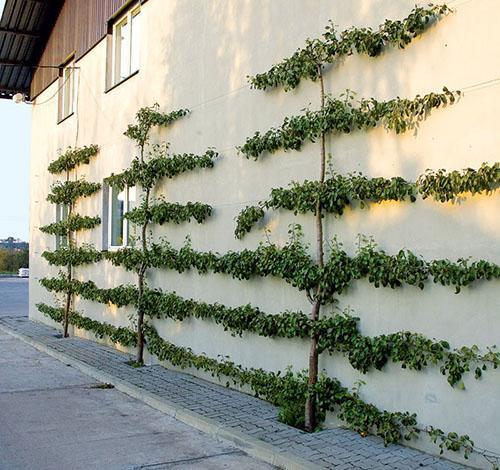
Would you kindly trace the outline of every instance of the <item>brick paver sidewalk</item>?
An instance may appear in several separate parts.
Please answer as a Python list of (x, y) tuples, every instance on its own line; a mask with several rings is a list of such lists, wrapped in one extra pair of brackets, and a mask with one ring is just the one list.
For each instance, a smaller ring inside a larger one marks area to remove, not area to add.
[(181, 373), (169, 370), (159, 365), (134, 368), (126, 364), (130, 356), (91, 341), (78, 338), (62, 339), (56, 329), (21, 318), (5, 317), (0, 320), (1, 326), (50, 349), (59, 352), (151, 394), (160, 399), (214, 421), (223, 429), (238, 431), (274, 447), (283, 455), (292, 454), (316, 466), (339, 469), (425, 469), (446, 470), (467, 468), (462, 466), (419, 451), (398, 445), (384, 446), (381, 439), (371, 436), (363, 438), (356, 433), (345, 429), (328, 429), (317, 433), (309, 434), (288, 426), (277, 421), (277, 408), (257, 398)]

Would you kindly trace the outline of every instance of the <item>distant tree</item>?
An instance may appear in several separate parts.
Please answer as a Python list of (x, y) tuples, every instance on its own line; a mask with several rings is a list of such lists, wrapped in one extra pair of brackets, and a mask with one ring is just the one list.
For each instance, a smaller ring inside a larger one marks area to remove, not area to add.
[(6, 266), (8, 254), (8, 250), (4, 249), (0, 249), (0, 272), (5, 272), (6, 270)]
[(16, 253), (16, 258), (17, 270), (20, 268), (28, 268), (29, 266), (29, 249), (21, 249), (23, 250), (18, 250), (14, 253)]
[(19, 250), (21, 249), (11, 250), (13, 249), (0, 248), (0, 272), (7, 272), (14, 273), (18, 271), (21, 267), (25, 268), (29, 267), (29, 250), (25, 249)]

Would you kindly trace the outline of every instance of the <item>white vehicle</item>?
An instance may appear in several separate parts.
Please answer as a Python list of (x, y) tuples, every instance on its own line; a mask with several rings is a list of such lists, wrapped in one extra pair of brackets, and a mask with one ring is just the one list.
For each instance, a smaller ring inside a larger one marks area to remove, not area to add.
[(18, 273), (18, 277), (29, 277), (29, 268), (19, 268)]

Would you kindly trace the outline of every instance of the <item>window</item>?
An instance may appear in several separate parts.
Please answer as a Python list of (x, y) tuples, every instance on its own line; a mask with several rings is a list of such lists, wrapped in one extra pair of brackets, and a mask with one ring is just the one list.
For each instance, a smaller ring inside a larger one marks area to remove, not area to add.
[(124, 217), (125, 213), (133, 209), (136, 204), (136, 187), (128, 187), (121, 191), (110, 186), (109, 191), (108, 214), (108, 240), (110, 248), (116, 248), (130, 245), (136, 236), (135, 225), (128, 222)]
[(77, 94), (75, 75), (76, 75), (74, 58), (72, 59), (64, 65), (60, 70), (59, 75), (59, 104), (58, 121), (60, 122), (72, 114), (75, 110), (76, 92)]
[[(56, 207), (56, 222), (59, 222), (67, 219), (68, 215), (68, 206), (64, 204), (57, 204)], [(56, 249), (58, 249), (62, 247), (66, 247), (68, 245), (68, 241), (67, 236), (63, 235), (63, 236), (58, 235), (57, 237), (56, 235)]]
[(118, 19), (112, 28), (112, 50), (111, 81), (110, 86), (114, 86), (127, 78), (135, 72), (139, 70), (139, 60), (141, 27), (141, 22), (140, 7), (136, 7), (131, 9)]

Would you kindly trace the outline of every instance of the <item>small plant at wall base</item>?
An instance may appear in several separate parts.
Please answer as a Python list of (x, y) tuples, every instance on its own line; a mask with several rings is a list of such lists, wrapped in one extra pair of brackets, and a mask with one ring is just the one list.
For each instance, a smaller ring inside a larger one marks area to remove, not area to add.
[[(184, 205), (166, 202), (161, 199), (155, 203), (151, 200), (151, 193), (156, 184), (163, 178), (172, 178), (184, 172), (193, 170), (197, 168), (211, 168), (217, 155), (216, 151), (208, 150), (204, 155), (184, 154), (168, 155), (168, 144), (160, 145), (150, 145), (151, 132), (154, 127), (166, 127), (178, 119), (187, 115), (189, 111), (184, 109), (166, 113), (159, 112), (159, 106), (156, 104), (151, 107), (142, 108), (137, 112), (135, 124), (130, 124), (124, 134), (135, 142), (139, 151), (139, 156), (133, 160), (130, 168), (117, 175), (112, 175), (105, 180), (110, 186), (120, 189), (130, 186), (138, 185), (142, 191), (142, 204), (124, 215), (130, 222), (139, 226), (140, 230), (139, 239), (140, 248), (136, 249), (133, 269), (137, 275), (137, 298), (135, 303), (137, 310), (137, 346), (136, 363), (141, 366), (144, 361), (144, 315), (143, 300), (148, 269), (152, 267), (150, 259), (151, 248), (148, 244), (147, 234), (148, 228), (151, 223), (161, 224), (169, 222), (181, 223), (193, 218), (200, 223), (210, 216), (212, 210), (210, 206), (199, 203), (188, 203)], [(109, 254), (119, 256), (123, 253), (130, 253), (129, 249), (125, 248)]]
[[(91, 229), (100, 224), (100, 217), (81, 216), (75, 212), (75, 203), (79, 198), (91, 196), (101, 188), (100, 184), (88, 182), (84, 180), (71, 180), (71, 173), (78, 165), (87, 164), (98, 152), (98, 145), (92, 145), (80, 148), (69, 148), (49, 165), (48, 169), (51, 174), (65, 173), (66, 177), (64, 181), (56, 182), (52, 187), (51, 193), (47, 197), (47, 201), (67, 208), (67, 215), (54, 223), (39, 228), (43, 233), (55, 235), (61, 245), (65, 239), (66, 246), (59, 246), (54, 252), (46, 251), (41, 255), (52, 265), (66, 267), (65, 277), (70, 287), (73, 278), (73, 270), (76, 265), (92, 263), (100, 259), (100, 254), (91, 245), (78, 248), (76, 244), (76, 233), (81, 230)], [(68, 338), (68, 329), (72, 312), (72, 290), (68, 288), (65, 292), (64, 308), (60, 320), (63, 326), (63, 336)]]

